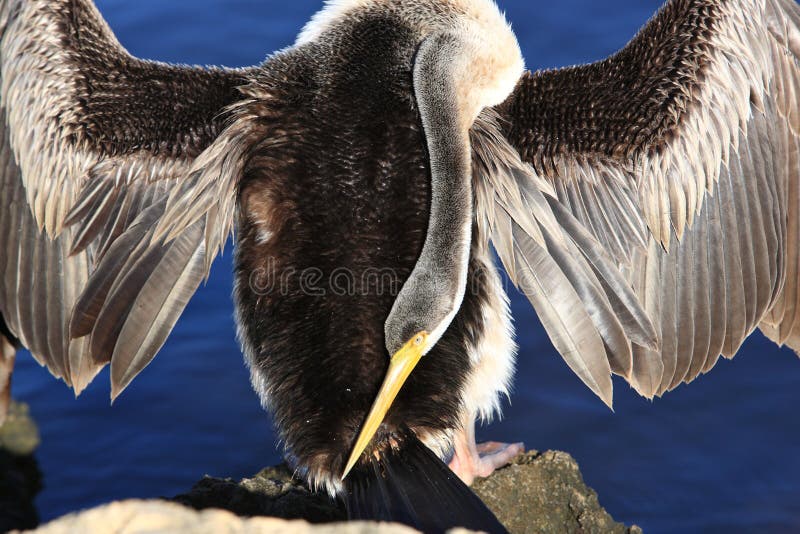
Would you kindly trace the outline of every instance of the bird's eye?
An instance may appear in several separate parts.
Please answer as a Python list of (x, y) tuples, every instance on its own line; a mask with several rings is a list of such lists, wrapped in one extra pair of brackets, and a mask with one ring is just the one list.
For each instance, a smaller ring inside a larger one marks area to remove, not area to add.
[(414, 343), (414, 344), (418, 346), (422, 344), (423, 340), (423, 336), (421, 335), (419, 335), (415, 338)]

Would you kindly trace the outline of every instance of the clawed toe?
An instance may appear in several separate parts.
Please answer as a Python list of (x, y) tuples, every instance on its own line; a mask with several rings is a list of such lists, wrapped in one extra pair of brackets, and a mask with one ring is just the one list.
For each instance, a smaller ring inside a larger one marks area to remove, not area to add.
[(499, 442), (491, 441), (482, 443), (476, 445), (476, 449), (478, 453), (482, 455), (487, 454), (492, 454), (511, 445)]

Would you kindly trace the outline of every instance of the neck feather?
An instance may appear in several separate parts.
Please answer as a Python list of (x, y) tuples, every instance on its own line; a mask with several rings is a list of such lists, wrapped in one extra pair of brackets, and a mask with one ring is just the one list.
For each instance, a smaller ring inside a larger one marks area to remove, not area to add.
[(441, 35), (426, 40), (419, 49), (414, 71), (414, 85), (416, 98), (428, 147), (431, 179), (431, 199), (429, 225), (423, 249), (415, 267), (402, 289), (386, 324), (387, 348), (391, 351), (407, 341), (406, 337), (416, 335), (416, 328), (430, 332), (428, 350), (436, 343), (449, 325), (461, 305), (465, 291), (470, 250), (473, 215), (471, 179), (471, 153), (468, 133), (447, 63), (453, 58), (457, 44), (450, 35)]

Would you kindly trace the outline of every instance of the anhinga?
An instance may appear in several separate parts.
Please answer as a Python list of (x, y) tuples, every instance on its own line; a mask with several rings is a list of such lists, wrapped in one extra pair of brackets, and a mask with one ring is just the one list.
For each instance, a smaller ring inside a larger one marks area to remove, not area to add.
[[(486, 475), (519, 451), (520, 445), (474, 445), (474, 420), (494, 414), (512, 376), (515, 352), (507, 302), (488, 243), (492, 243), (507, 272), (534, 306), (555, 346), (580, 378), (610, 406), (613, 373), (623, 376), (645, 397), (659, 395), (711, 369), (721, 355), (731, 357), (756, 327), (776, 342), (800, 350), (800, 10), (794, 0), (671, 0), (623, 50), (595, 64), (534, 73), (526, 72), (516, 39), (492, 0), (332, 0), (308, 23), (294, 46), (276, 53), (259, 66), (238, 70), (167, 65), (133, 58), (123, 49), (89, 0), (0, 0), (1, 113), (0, 144), (0, 380), (7, 390), (16, 347), (23, 346), (78, 393), (110, 362), (113, 398), (151, 361), (236, 225), (236, 307), (239, 333), (255, 388), (274, 419), (289, 460), (311, 485), (345, 497), (352, 517), (396, 518), (430, 531), (459, 525), (493, 531), (503, 528), (440, 460), (452, 451), (451, 467), (465, 482)], [(349, 276), (347, 292), (333, 282)]]

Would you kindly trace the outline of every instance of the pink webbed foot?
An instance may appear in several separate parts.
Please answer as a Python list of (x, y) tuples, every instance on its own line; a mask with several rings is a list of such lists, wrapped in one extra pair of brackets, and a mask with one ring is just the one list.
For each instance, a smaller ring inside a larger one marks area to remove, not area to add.
[(520, 443), (509, 444), (494, 442), (489, 442), (476, 445), (478, 453), (476, 456), (455, 454), (449, 464), (450, 469), (466, 484), (470, 485), (478, 478), (488, 477), (496, 470), (509, 464), (514, 457), (524, 452), (524, 444)]
[(524, 444), (520, 443), (509, 444), (496, 442), (488, 442), (480, 444), (475, 443), (473, 423), (469, 423), (467, 430), (458, 431), (454, 440), (454, 454), (449, 464), (450, 469), (467, 485), (471, 485), (476, 478), (489, 476), (497, 469), (507, 465), (516, 456), (524, 451)]

